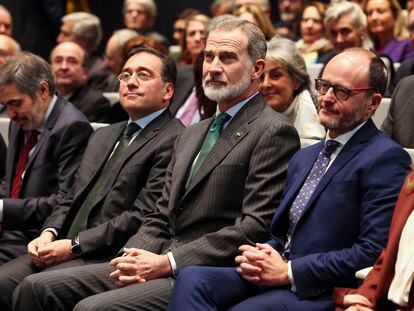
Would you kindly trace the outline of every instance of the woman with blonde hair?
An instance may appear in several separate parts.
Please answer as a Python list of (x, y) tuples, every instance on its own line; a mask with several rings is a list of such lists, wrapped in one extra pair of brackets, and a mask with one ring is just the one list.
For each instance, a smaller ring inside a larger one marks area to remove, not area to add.
[(367, 17), (369, 33), (374, 42), (375, 50), (380, 54), (389, 56), (394, 63), (401, 62), (408, 58), (414, 57), (414, 51), (408, 38), (409, 34), (406, 28), (405, 21), (401, 7), (397, 0), (366, 0), (363, 5), (363, 9)]

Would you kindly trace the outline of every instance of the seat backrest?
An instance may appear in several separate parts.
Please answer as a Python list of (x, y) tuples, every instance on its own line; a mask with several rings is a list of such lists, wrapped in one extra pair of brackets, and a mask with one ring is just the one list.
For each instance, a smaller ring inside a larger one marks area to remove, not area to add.
[(119, 93), (117, 92), (105, 92), (104, 91), (103, 96), (109, 100), (111, 106), (112, 106), (118, 102), (119, 102)]
[(388, 113), (391, 101), (391, 99), (389, 98), (383, 98), (375, 113), (372, 118), (375, 124), (378, 128), (380, 128)]
[(8, 135), (10, 119), (6, 117), (0, 117), (0, 132), (6, 144), (7, 147), (8, 145)]

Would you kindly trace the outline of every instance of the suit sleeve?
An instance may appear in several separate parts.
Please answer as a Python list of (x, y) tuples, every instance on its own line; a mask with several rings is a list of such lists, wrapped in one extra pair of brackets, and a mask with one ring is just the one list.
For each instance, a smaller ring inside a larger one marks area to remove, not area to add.
[(358, 270), (372, 265), (378, 257), (385, 245), (388, 236), (390, 220), (396, 201), (410, 162), (408, 154), (399, 147), (395, 146), (382, 151), (376, 158), (372, 158), (371, 165), (359, 173), (361, 193), (360, 214), (354, 216), (360, 218), (360, 231), (355, 243), (351, 247), (322, 253), (317, 252), (292, 260), (291, 265), (298, 296), (301, 300), (323, 294), (335, 286), (340, 286), (347, 280), (354, 280), (354, 274)]
[[(77, 121), (63, 129), (60, 138), (56, 144), (53, 159), (46, 159), (50, 161), (56, 162), (57, 172), (50, 172), (50, 174), (57, 174), (58, 188), (57, 192), (48, 196), (38, 197), (33, 197), (15, 200), (13, 199), (4, 199), (4, 210), (3, 221), (5, 229), (17, 230), (35, 228), (40, 227), (45, 219), (60, 202), (68, 195), (70, 195), (75, 173), (77, 170), (89, 137), (92, 132), (91, 126), (87, 122)], [(41, 175), (38, 182), (42, 182)]]
[(386, 117), (381, 126), (381, 130), (388, 135), (388, 136), (393, 137), (393, 133), (394, 115), (394, 109), (396, 100), (398, 103), (398, 99), (397, 99), (401, 83), (399, 83), (395, 89), (394, 93), (392, 97), (389, 110)]
[(152, 165), (145, 184), (138, 195), (131, 210), (127, 210), (118, 216), (93, 228), (80, 232), (79, 237), (82, 253), (86, 254), (97, 251), (101, 252), (104, 251), (118, 251), (126, 242), (131, 236), (137, 232), (142, 222), (142, 218), (153, 211), (157, 201), (161, 196), (162, 190), (164, 185), (166, 170), (172, 156), (174, 143), (182, 128), (181, 124), (173, 128), (168, 128), (159, 133), (162, 137), (161, 141), (158, 143), (159, 147), (154, 152), (154, 156), (152, 160), (148, 165)]

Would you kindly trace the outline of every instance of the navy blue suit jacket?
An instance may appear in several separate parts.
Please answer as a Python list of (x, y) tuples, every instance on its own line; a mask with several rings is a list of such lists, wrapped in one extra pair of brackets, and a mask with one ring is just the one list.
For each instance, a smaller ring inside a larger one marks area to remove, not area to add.
[[(299, 300), (330, 294), (334, 286), (356, 286), (354, 274), (357, 270), (372, 265), (385, 245), (388, 234), (391, 217), (398, 194), (411, 161), (407, 153), (398, 145), (379, 131), (370, 119), (366, 124), (358, 130), (346, 144), (326, 172), (309, 201), (306, 209), (293, 232), (289, 257)], [(288, 226), (288, 212), (322, 148), (324, 141), (296, 152), (289, 166), (284, 197), (273, 219), (271, 230), (272, 240), (268, 242), (280, 252), (284, 251)]]

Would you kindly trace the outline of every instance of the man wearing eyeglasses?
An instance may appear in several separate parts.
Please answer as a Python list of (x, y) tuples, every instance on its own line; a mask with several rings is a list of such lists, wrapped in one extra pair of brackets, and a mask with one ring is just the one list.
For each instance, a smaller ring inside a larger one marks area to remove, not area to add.
[(138, 229), (145, 214), (152, 212), (156, 201), (160, 196), (164, 181), (165, 170), (171, 158), (174, 141), (183, 128), (182, 124), (170, 114), (168, 106), (173, 95), (176, 76), (176, 65), (171, 58), (151, 48), (141, 47), (131, 51), (127, 56), (127, 60), (119, 77), (120, 83), (119, 93), (121, 106), (129, 114), (129, 121), (119, 123), (96, 130), (89, 141), (74, 183), (73, 197), (69, 197), (57, 207), (44, 224), (41, 235), (28, 244), (28, 254), (20, 257), (0, 267), (0, 310), (11, 310), (12, 294), (14, 289), (25, 276), (51, 267), (55, 269), (105, 261), (115, 256), (117, 252)]
[(321, 78), (317, 82), (319, 120), (328, 130), (326, 139), (314, 145), (298, 151), (290, 163), (284, 197), (275, 214), (270, 230), (271, 238), (266, 244), (240, 245), (240, 255), (235, 258), (238, 268), (191, 267), (181, 272), (175, 284), (168, 310), (314, 310), (333, 310), (332, 291), (335, 286), (356, 286), (355, 271), (373, 264), (386, 242), (392, 211), (410, 161), (408, 154), (399, 146), (380, 132), (370, 119), (379, 104), (387, 83), (386, 70), (381, 60), (368, 50), (350, 49), (334, 57), (327, 65)]

